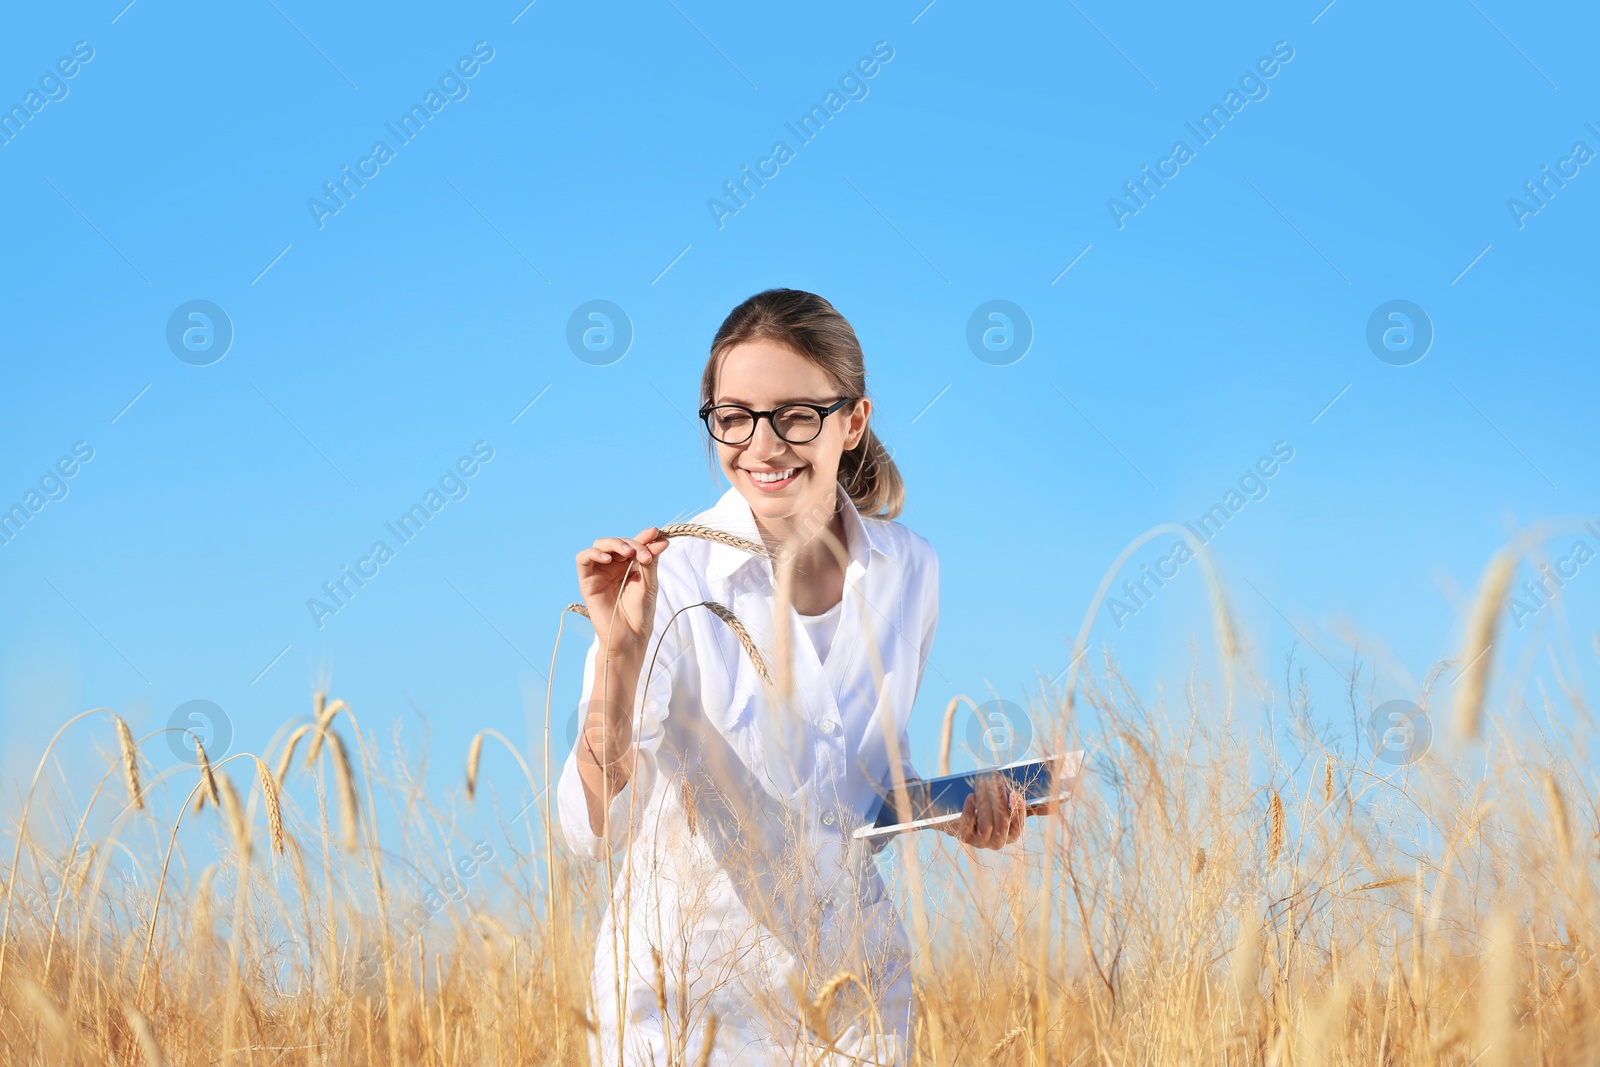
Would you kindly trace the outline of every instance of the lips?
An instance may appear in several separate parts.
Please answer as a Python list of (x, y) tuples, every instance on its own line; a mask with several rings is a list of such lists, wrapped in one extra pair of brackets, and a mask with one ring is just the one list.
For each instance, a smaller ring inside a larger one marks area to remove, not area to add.
[(741, 468), (746, 479), (752, 486), (763, 492), (779, 492), (795, 482), (805, 469), (802, 465), (797, 467), (756, 469), (750, 468)]

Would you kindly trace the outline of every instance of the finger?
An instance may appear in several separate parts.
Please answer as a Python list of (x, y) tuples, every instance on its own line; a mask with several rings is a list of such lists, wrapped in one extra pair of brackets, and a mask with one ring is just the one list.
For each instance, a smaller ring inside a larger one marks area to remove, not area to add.
[(596, 540), (592, 547), (596, 550), (624, 556), (631, 555), (632, 549), (628, 540), (624, 538), (612, 537), (604, 537)]
[(629, 546), (635, 559), (643, 566), (648, 566), (654, 562), (656, 553), (651, 550), (646, 542), (632, 538), (622, 539)]
[(1020, 792), (1013, 790), (1011, 796), (1012, 824), (1007, 839), (1007, 843), (1013, 842), (1020, 838), (1025, 827), (1026, 819), (1026, 805), (1023, 797)]
[(609, 563), (613, 557), (611, 553), (597, 548), (589, 548), (581, 551), (576, 555), (576, 560), (579, 566), (588, 566)]
[(974, 844), (976, 833), (976, 807), (977, 799), (976, 794), (969, 794), (964, 802), (962, 817), (958, 825), (958, 840), (967, 845)]
[(993, 835), (995, 820), (995, 806), (993, 802), (993, 788), (985, 788), (990, 784), (985, 781), (978, 784), (976, 811), (978, 835), (986, 848)]

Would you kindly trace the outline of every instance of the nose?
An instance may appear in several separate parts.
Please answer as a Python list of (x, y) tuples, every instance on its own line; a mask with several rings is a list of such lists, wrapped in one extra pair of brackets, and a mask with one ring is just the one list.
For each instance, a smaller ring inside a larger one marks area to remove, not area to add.
[(746, 450), (755, 458), (771, 457), (784, 451), (787, 446), (777, 435), (772, 426), (770, 417), (756, 419), (752, 436), (746, 445)]

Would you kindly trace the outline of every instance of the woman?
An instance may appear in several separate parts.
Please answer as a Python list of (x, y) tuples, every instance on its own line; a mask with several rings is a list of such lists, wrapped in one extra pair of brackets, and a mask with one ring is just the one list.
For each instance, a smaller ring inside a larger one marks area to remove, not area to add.
[[(693, 522), (765, 546), (766, 558), (731, 544), (679, 537), (670, 543), (652, 526), (633, 538), (603, 537), (576, 555), (580, 589), (596, 633), (585, 667), (580, 737), (559, 781), (563, 835), (576, 854), (605, 862), (613, 899), (596, 944), (593, 980), (596, 1064), (696, 1063), (710, 1041), (710, 1063), (907, 1063), (913, 1031), (908, 941), (867, 845), (850, 837), (896, 785), (894, 770), (911, 779), (906, 726), (936, 628), (938, 562), (930, 543), (894, 521), (905, 495), (900, 475), (871, 428), (861, 348), (850, 324), (819, 295), (783, 289), (760, 292), (732, 311), (715, 336), (701, 382), (702, 415), (730, 490)], [(999, 848), (1020, 836), (1023, 801), (991, 781), (972, 799), (952, 833), (969, 846)], [(744, 650), (734, 625), (746, 628), (761, 662)], [(703, 606), (708, 601), (731, 611), (732, 621)]]

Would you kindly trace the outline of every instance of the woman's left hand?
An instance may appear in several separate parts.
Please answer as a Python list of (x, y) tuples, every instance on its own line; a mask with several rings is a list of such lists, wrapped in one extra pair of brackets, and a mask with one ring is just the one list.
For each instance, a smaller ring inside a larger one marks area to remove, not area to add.
[(1027, 812), (1023, 795), (998, 774), (978, 779), (974, 793), (966, 799), (961, 820), (946, 825), (945, 830), (964, 844), (979, 848), (998, 849), (1019, 839), (1023, 830)]

